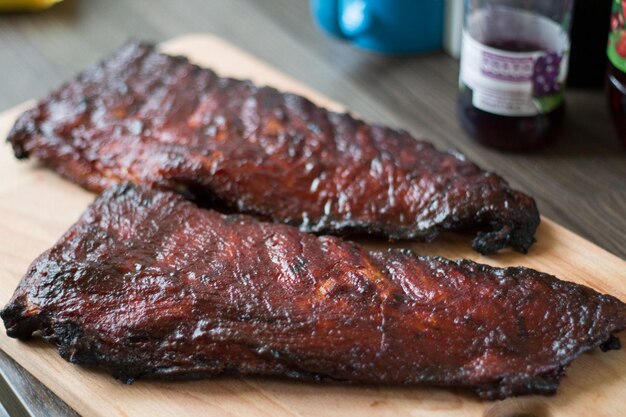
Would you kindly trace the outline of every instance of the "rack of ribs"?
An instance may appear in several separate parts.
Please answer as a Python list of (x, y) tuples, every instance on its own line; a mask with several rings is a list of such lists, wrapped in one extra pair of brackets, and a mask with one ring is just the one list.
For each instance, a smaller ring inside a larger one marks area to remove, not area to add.
[(271, 375), (364, 383), (423, 384), (472, 388), (482, 397), (491, 399), (533, 393), (554, 393), (567, 365), (582, 353), (599, 345), (604, 350), (619, 348), (619, 341), (612, 335), (626, 328), (626, 304), (611, 296), (525, 268), (496, 268), (471, 262), (420, 256), (407, 250), (372, 251), (335, 237), (306, 234), (291, 226), (260, 222), (246, 215), (226, 215), (200, 208), (175, 192), (150, 189), (126, 183), (104, 192), (54, 246), (33, 262), (7, 306), (0, 312), (9, 336), (27, 340), (36, 331), (57, 347), (61, 356), (74, 363), (101, 367), (127, 383), (137, 378), (200, 378), (226, 373)]
[(455, 151), (443, 152), (401, 130), (369, 124), (345, 114), (330, 112), (297, 95), (280, 92), (272, 88), (255, 86), (252, 82), (220, 77), (210, 70), (193, 65), (184, 58), (160, 54), (152, 45), (134, 42), (125, 45), (108, 58), (77, 76), (21, 115), (8, 137), (17, 158), (36, 157), (61, 175), (97, 193), (110, 186), (127, 180), (150, 187), (172, 189), (202, 201), (221, 204), (240, 212), (254, 214), (264, 219), (298, 226), (301, 231), (340, 235), (367, 234), (396, 239), (433, 239), (443, 230), (477, 230), (473, 245), (476, 250), (487, 255), (508, 246), (525, 253), (534, 241), (534, 234), (540, 220), (534, 199), (513, 189), (500, 176), (482, 169)]

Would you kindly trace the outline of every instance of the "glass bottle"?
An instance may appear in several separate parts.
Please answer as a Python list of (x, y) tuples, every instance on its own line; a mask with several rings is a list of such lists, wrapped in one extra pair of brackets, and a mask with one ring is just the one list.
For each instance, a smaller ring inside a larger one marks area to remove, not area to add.
[(461, 123), (468, 133), (482, 144), (508, 151), (526, 151), (538, 149), (553, 141), (558, 134), (564, 115), (564, 87), (567, 74), (570, 45), (569, 34), (573, 4), (573, 0), (465, 0), (465, 17), (461, 58), (460, 89), (458, 100), (458, 110)]
[(607, 53), (609, 61), (607, 75), (607, 92), (610, 109), (616, 131), (620, 140), (626, 147), (626, 1), (617, 0), (613, 0), (609, 38), (607, 49)]

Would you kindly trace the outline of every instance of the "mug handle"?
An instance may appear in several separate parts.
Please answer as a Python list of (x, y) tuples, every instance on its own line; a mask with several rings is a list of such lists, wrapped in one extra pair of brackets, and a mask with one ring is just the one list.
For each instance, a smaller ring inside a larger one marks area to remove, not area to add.
[(344, 39), (351, 39), (365, 32), (372, 24), (372, 16), (365, 0), (311, 0), (311, 7), (312, 13), (316, 18), (318, 24), (329, 33), (337, 37)]

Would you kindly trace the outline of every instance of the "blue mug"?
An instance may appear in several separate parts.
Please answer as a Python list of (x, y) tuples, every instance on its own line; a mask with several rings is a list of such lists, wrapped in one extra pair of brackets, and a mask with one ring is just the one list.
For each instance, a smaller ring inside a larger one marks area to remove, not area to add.
[(311, 7), (312, 13), (318, 25), (327, 32), (337, 37), (347, 40), (357, 46), (366, 49), (389, 54), (410, 54), (426, 52), (440, 49), (442, 45), (444, 12), (444, 0), (311, 0)]

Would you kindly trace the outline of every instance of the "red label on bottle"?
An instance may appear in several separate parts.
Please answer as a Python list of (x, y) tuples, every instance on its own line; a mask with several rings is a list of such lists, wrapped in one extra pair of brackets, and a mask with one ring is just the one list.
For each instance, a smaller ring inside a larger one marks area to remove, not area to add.
[(624, 72), (626, 72), (626, 1), (620, 0), (613, 0), (611, 19), (611, 28), (608, 41), (607, 52), (608, 58), (614, 66)]

